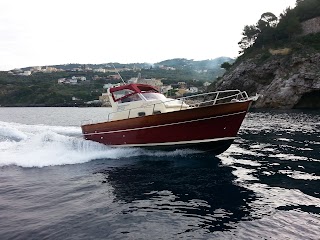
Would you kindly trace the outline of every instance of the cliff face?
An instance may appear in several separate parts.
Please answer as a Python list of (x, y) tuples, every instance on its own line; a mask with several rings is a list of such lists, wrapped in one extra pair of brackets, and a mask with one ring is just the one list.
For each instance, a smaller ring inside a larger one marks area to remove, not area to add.
[(295, 50), (290, 48), (274, 49), (260, 49), (250, 56), (243, 56), (242, 59), (238, 59), (234, 65), (227, 71), (221, 79), (213, 84), (210, 90), (238, 89), (247, 91), (249, 95), (261, 94), (261, 96), (253, 107), (260, 108), (280, 108), (284, 109), (297, 108), (320, 108), (320, 47), (319, 43), (320, 23), (320, 16), (301, 23), (302, 33), (295, 39), (297, 40), (303, 36), (309, 40), (302, 43), (298, 41), (294, 43), (288, 41), (287, 46), (295, 46)]
[(253, 58), (245, 60), (236, 65), (225, 74), (222, 79), (215, 83), (213, 90), (237, 89), (244, 90), (250, 95), (257, 93), (262, 95), (254, 105), (257, 108), (280, 108), (284, 109), (297, 108), (320, 108), (320, 53), (314, 52), (312, 53), (290, 53), (287, 55), (273, 55), (264, 60), (265, 55), (257, 55)]
[(310, 34), (319, 32), (320, 30), (320, 17), (316, 17), (309, 20), (305, 21), (301, 23), (302, 27), (302, 36)]

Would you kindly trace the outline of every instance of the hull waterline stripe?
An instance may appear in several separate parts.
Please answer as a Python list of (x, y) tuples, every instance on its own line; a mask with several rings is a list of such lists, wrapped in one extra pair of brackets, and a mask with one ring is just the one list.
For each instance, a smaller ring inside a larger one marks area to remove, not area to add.
[(200, 140), (185, 141), (175, 142), (157, 143), (135, 144), (131, 144), (115, 145), (109, 145), (107, 146), (116, 147), (146, 147), (159, 146), (178, 145), (196, 144), (203, 143), (216, 142), (220, 141), (233, 140), (237, 138), (235, 137), (227, 137), (223, 138), (208, 139)]
[(242, 111), (240, 112), (229, 114), (218, 116), (211, 117), (207, 118), (192, 120), (180, 122), (174, 123), (165, 124), (152, 126), (137, 128), (127, 129), (112, 131), (105, 132), (89, 133), (83, 134), (84, 136), (91, 135), (97, 135), (113, 133), (125, 132), (130, 131), (134, 131), (147, 129), (161, 127), (176, 125), (183, 124), (187, 123), (200, 121), (213, 119), (215, 118), (219, 118), (223, 117), (236, 115), (245, 113), (248, 111)]

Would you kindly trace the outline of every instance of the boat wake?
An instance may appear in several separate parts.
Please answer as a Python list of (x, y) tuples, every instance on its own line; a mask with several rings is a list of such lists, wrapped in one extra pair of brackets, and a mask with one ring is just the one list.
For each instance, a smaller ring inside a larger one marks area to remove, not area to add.
[(83, 140), (80, 128), (76, 127), (51, 126), (41, 125), (27, 125), (15, 123), (0, 122), (0, 166), (16, 165), (22, 167), (42, 167), (60, 165), (85, 163), (93, 160), (102, 159), (116, 159), (140, 156), (155, 156), (159, 157), (168, 156), (180, 156), (194, 153), (194, 150), (179, 150), (168, 152), (154, 151), (150, 151), (139, 149), (112, 148), (95, 142)]

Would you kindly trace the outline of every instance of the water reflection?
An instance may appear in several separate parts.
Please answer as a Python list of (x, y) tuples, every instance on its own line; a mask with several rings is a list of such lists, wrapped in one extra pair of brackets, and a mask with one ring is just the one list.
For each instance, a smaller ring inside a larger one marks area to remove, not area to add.
[[(320, 119), (318, 114), (313, 113), (279, 112), (275, 113), (269, 112), (258, 112), (251, 113), (244, 123), (240, 133), (241, 138), (236, 141), (227, 152), (221, 156), (222, 162), (236, 168), (239, 173), (234, 172), (240, 182), (239, 184), (253, 190), (260, 198), (251, 206), (255, 208), (255, 215), (258, 211), (262, 215), (273, 211), (267, 211), (265, 206), (274, 206), (270, 209), (284, 210), (288, 211), (294, 209), (318, 215), (320, 207), (319, 197), (320, 170), (319, 139), (320, 127), (319, 123)], [(256, 179), (248, 183), (247, 179)]]
[(155, 160), (148, 157), (139, 157), (139, 161), (135, 164), (98, 171), (105, 175), (105, 181), (109, 183), (114, 189), (113, 193), (118, 201), (123, 202), (131, 206), (122, 213), (130, 214), (134, 212), (139, 212), (144, 211), (150, 213), (166, 212), (167, 214), (190, 218), (196, 218), (201, 221), (197, 225), (210, 231), (223, 230), (232, 227), (232, 223), (249, 218), (250, 210), (249, 203), (255, 200), (254, 192), (234, 184), (235, 177), (232, 173), (232, 168), (220, 165), (220, 159), (207, 155), (201, 155), (196, 157), (185, 157), (177, 159), (165, 157), (160, 160)]

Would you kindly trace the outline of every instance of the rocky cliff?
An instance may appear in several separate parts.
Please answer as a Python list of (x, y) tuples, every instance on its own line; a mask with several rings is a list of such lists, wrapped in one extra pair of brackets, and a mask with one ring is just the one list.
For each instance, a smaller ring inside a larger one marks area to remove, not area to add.
[(266, 55), (259, 54), (252, 58), (247, 59), (234, 66), (218, 81), (211, 87), (216, 90), (233, 89), (238, 89), (247, 91), (249, 95), (253, 95), (257, 93), (262, 95), (254, 105), (257, 108), (280, 108), (284, 109), (297, 108), (320, 108), (320, 52), (304, 53), (299, 53), (289, 53), (286, 55), (277, 54), (269, 56), (266, 60)]
[(320, 108), (320, 16), (301, 22), (302, 33), (291, 39), (287, 39), (287, 43), (281, 45), (285, 47), (274, 49), (275, 43), (269, 43), (269, 47), (254, 48), (248, 49), (253, 51), (250, 51), (242, 55), (224, 75), (221, 79), (217, 81), (209, 87), (209, 90), (239, 89), (247, 91), (249, 95), (253, 95), (257, 93), (262, 96), (255, 102), (254, 107), (259, 108), (280, 108), (284, 109), (297, 108)]
[(318, 33), (320, 30), (320, 17), (316, 17), (309, 20), (305, 21), (301, 23), (302, 27), (302, 32), (301, 34), (302, 36), (314, 33)]

